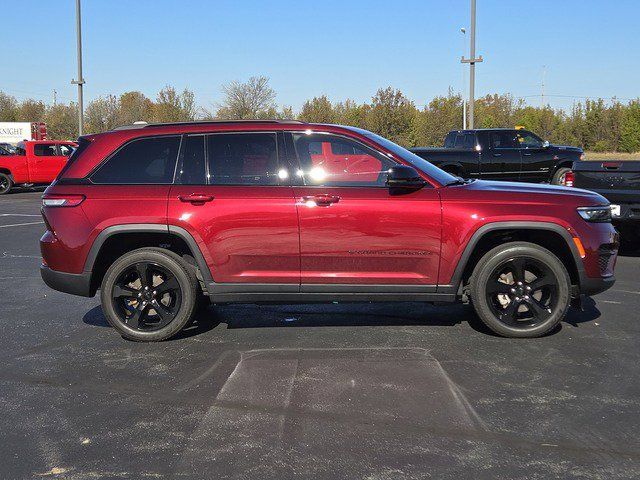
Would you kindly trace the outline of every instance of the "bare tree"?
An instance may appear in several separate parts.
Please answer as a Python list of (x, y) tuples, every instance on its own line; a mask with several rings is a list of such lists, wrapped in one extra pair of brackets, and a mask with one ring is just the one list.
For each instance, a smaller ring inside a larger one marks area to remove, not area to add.
[(262, 76), (258, 77), (252, 77), (245, 83), (234, 81), (222, 86), (225, 98), (222, 104), (216, 113), (217, 117), (223, 119), (245, 119), (266, 118), (273, 114), (276, 110), (275, 99), (276, 95), (269, 85), (269, 78)]

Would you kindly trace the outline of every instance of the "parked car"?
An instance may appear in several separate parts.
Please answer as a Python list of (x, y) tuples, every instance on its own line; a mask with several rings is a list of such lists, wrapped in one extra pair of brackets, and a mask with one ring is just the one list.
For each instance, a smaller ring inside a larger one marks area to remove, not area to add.
[(414, 153), (451, 174), (466, 178), (475, 178), (555, 184), (562, 185), (564, 177), (575, 161), (584, 160), (584, 151), (576, 147), (552, 145), (528, 130), (520, 129), (478, 129), (472, 130), (451, 131), (445, 138), (444, 148), (428, 148), (422, 147), (409, 149)]
[(2, 142), (4, 143), (0, 143), (0, 155), (11, 155), (15, 154), (15, 148), (12, 144)]
[(69, 157), (77, 146), (75, 142), (57, 141), (27, 141), (18, 143), (14, 154), (0, 156), (0, 195), (8, 193), (15, 186), (31, 186), (40, 184), (44, 185), (51, 183), (66, 164)]
[(565, 315), (572, 299), (604, 291), (613, 284), (619, 237), (610, 222), (609, 201), (596, 193), (563, 187), (460, 179), (447, 173), (392, 142), (370, 132), (358, 128), (279, 121), (237, 122), (138, 125), (80, 138), (79, 147), (58, 179), (44, 191), (42, 211), (47, 230), (41, 239), (43, 280), (54, 290), (91, 297), (99, 290), (105, 317), (123, 336), (142, 341), (162, 340), (172, 336), (189, 324), (202, 297), (214, 303), (267, 303), (369, 301), (471, 302), (481, 320), (498, 335), (534, 338), (552, 330)]
[(622, 233), (623, 237), (640, 239), (640, 161), (590, 161), (573, 163), (572, 171), (566, 175), (565, 184), (593, 191), (607, 198), (611, 203), (613, 223)]

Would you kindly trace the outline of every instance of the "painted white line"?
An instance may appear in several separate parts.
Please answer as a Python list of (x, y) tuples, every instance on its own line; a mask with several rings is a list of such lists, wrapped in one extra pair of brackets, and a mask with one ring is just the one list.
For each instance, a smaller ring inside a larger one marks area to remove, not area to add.
[(622, 304), (622, 302), (613, 301), (605, 300), (601, 300), (602, 303), (613, 304)]
[(43, 220), (39, 222), (33, 222), (16, 224), (4, 225), (0, 225), (0, 228), (4, 228), (21, 226), (34, 225), (40, 224), (44, 224)]
[(38, 214), (25, 214), (7, 213), (3, 213), (5, 214), (0, 214), (0, 217), (11, 216), (22, 216), (35, 217), (39, 217), (42, 215)]
[(622, 289), (613, 289), (612, 291), (620, 292), (624, 293), (628, 293), (633, 294), (640, 295), (640, 291), (620, 290)]

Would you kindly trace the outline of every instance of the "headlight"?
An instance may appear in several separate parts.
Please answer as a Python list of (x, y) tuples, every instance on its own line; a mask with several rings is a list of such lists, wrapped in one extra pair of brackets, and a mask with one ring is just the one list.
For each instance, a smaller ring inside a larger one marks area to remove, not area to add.
[(581, 207), (577, 208), (577, 211), (582, 218), (587, 222), (602, 223), (612, 222), (611, 210), (611, 206), (595, 206), (593, 207)]

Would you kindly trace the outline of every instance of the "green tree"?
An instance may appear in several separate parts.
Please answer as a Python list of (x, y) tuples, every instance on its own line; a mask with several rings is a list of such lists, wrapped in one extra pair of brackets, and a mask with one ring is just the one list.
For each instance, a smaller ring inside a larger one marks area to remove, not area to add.
[(121, 94), (118, 100), (118, 108), (116, 121), (117, 125), (129, 125), (139, 121), (153, 122), (153, 102), (142, 93), (138, 91), (131, 91)]
[(637, 99), (630, 102), (624, 112), (621, 127), (620, 150), (626, 152), (640, 152), (640, 99)]
[(391, 86), (384, 89), (379, 89), (372, 99), (371, 107), (367, 114), (366, 123), (368, 129), (399, 144), (409, 146), (414, 145), (414, 141), (412, 129), (415, 119), (416, 109), (413, 103), (404, 96), (400, 90), (393, 89)]
[(15, 121), (31, 122), (39, 122), (44, 121), (46, 110), (46, 106), (44, 102), (32, 99), (27, 99), (23, 101), (17, 106)]
[(16, 121), (18, 110), (18, 103), (15, 97), (6, 94), (0, 91), (0, 121), (9, 122)]
[(155, 103), (152, 109), (152, 117), (154, 122), (173, 122), (194, 121), (196, 114), (196, 110), (194, 96), (192, 92), (186, 89), (180, 95), (173, 86), (167, 86), (159, 92)]
[(87, 132), (98, 133), (110, 130), (118, 125), (119, 103), (117, 98), (111, 94), (105, 97), (100, 97), (90, 102), (85, 111), (85, 119)]
[(49, 138), (63, 140), (72, 140), (78, 138), (78, 109), (76, 104), (72, 102), (68, 104), (58, 104), (54, 106), (50, 106), (47, 110), (44, 119), (47, 125), (47, 133)]
[(315, 97), (311, 100), (308, 100), (303, 104), (299, 119), (306, 122), (319, 123), (335, 123), (337, 118), (336, 112), (332, 103), (325, 95), (319, 97)]

